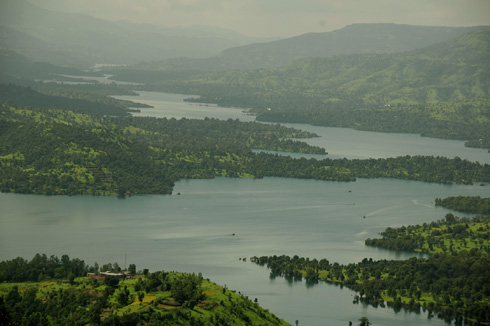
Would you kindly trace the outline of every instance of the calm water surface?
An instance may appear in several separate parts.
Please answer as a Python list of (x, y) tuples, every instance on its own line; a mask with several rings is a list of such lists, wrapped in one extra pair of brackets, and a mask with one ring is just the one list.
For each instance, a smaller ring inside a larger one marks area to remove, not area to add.
[[(473, 161), (490, 164), (490, 155), (487, 150), (464, 147), (464, 141), (448, 140), (422, 137), (416, 134), (399, 134), (395, 133), (389, 134), (385, 133), (361, 131), (345, 128), (320, 127), (303, 124), (281, 124), (288, 126), (316, 133), (321, 137), (304, 140), (309, 144), (325, 148), (329, 158), (341, 158), (345, 157), (351, 159), (358, 158), (362, 159), (369, 158), (383, 158), (407, 155), (427, 155), (442, 156), (452, 158), (456, 156)], [(202, 119), (206, 117), (221, 119), (239, 119), (243, 121), (254, 121), (256, 117), (247, 115), (242, 109), (223, 108), (210, 105), (183, 102), (183, 99), (196, 96), (153, 92), (138, 92), (141, 96), (115, 96), (115, 98), (126, 99), (147, 104), (154, 106), (154, 108), (141, 109), (140, 113), (133, 114), (137, 116), (148, 116), (174, 118), (179, 119), (183, 117), (189, 118)]]
[[(348, 183), (272, 178), (259, 180), (247, 179), (218, 178), (213, 180), (183, 180), (177, 183), (172, 196), (140, 196), (123, 199), (108, 197), (78, 196), (73, 197), (0, 194), (0, 260), (21, 256), (31, 259), (37, 252), (81, 258), (90, 263), (118, 262), (122, 266), (127, 253), (128, 263), (135, 263), (140, 268), (201, 272), (213, 281), (241, 292), (290, 323), (299, 320), (301, 325), (348, 325), (349, 320), (355, 324), (364, 315), (375, 325), (445, 325), (440, 319), (427, 319), (426, 314), (416, 314), (352, 304), (353, 292), (348, 289), (321, 283), (310, 288), (304, 282), (290, 283), (283, 278), (269, 279), (266, 268), (251, 264), (248, 258), (255, 255), (296, 255), (344, 263), (357, 262), (366, 257), (377, 259), (404, 259), (413, 255), (365, 247), (363, 241), (390, 226), (416, 224), (441, 219), (449, 210), (433, 207), (433, 198), (460, 195), (490, 196), (490, 187), (429, 184), (420, 182), (384, 179), (360, 180)], [(401, 146), (428, 148), (434, 145), (433, 140), (412, 135), (368, 133), (332, 128), (310, 127), (331, 137), (327, 152), (338, 146), (333, 155), (352, 157), (384, 157), (387, 153), (400, 152), (407, 154)], [(134, 99), (141, 102), (152, 100), (158, 113), (163, 115), (166, 107), (173, 115), (181, 111), (188, 117), (203, 118), (202, 111), (215, 112), (216, 116), (206, 113), (209, 117), (249, 119), (253, 117), (243, 115), (241, 111), (183, 103), (178, 100), (184, 96), (153, 93), (143, 93)], [(443, 149), (447, 156), (463, 156), (462, 142), (438, 141), (436, 151)], [(393, 148), (375, 148), (383, 135), (385, 144), (392, 144)], [(159, 102), (158, 96), (164, 98), (165, 105)], [(478, 151), (469, 151), (476, 159)]]
[(357, 321), (359, 317), (366, 316), (377, 325), (393, 325), (403, 321), (404, 325), (442, 325), (442, 321), (426, 319), (425, 315), (395, 313), (390, 309), (375, 308), (352, 304), (353, 291), (323, 284), (308, 288), (304, 282), (290, 283), (281, 278), (270, 280), (266, 269), (247, 262), (239, 261), (240, 257), (280, 254), (296, 255), (345, 263), (361, 261), (364, 257), (395, 259), (403, 259), (412, 255), (365, 247), (362, 242), (369, 237), (374, 237), (386, 227), (420, 223), (443, 218), (448, 210), (434, 207), (432, 201), (436, 196), (465, 195), (488, 195), (488, 188), (479, 186), (452, 186), (386, 179), (363, 180), (347, 183), (271, 178), (261, 180), (218, 178), (214, 180), (185, 180), (177, 183), (175, 191), (182, 195), (162, 196), (139, 196), (123, 199), (108, 197), (78, 196), (73, 197), (0, 194), (1, 219), (0, 236), (0, 256), (2, 260), (22, 256), (31, 258), (36, 252), (82, 258), (88, 263), (124, 262), (124, 254), (128, 254), (128, 263), (134, 263), (140, 268), (147, 267), (153, 270), (174, 270), (198, 273), (258, 300), (265, 307), (292, 323), (297, 319), (304, 325), (346, 325), (349, 320)]

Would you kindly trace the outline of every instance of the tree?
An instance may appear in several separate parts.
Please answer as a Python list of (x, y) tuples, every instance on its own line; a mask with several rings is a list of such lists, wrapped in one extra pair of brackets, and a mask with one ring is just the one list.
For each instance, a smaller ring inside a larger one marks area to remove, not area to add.
[(121, 269), (118, 263), (116, 262), (113, 264), (113, 268), (114, 272), (121, 272)]
[(139, 292), (138, 293), (138, 297), (140, 304), (141, 305), (145, 296), (145, 293), (141, 291)]
[(449, 213), (447, 214), (446, 214), (445, 218), (447, 223), (450, 224), (452, 224), (456, 222), (454, 215), (450, 213)]
[(373, 325), (368, 321), (370, 320), (366, 317), (362, 317), (358, 320), (360, 321), (359, 326), (366, 326)]
[(187, 303), (191, 310), (201, 299), (202, 301), (205, 297), (203, 293), (202, 294), (201, 283), (202, 280), (198, 277), (194, 275), (188, 274), (184, 274), (177, 278), (173, 283), (170, 291), (173, 298), (177, 301), (181, 303)]
[(74, 282), (76, 275), (74, 273), (70, 272), (68, 276), (69, 282), (72, 286), (75, 282)]
[(132, 275), (135, 275), (136, 273), (136, 265), (134, 264), (130, 264), (128, 270)]
[(117, 277), (111, 276), (106, 276), (104, 281), (105, 285), (106, 285), (110, 287), (115, 288), (119, 283), (119, 279)]

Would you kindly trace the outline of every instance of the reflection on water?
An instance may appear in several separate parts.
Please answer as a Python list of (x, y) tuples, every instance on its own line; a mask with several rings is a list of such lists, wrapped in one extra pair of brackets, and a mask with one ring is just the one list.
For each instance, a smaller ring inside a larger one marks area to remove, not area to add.
[[(364, 246), (364, 239), (375, 237), (387, 227), (416, 224), (442, 219), (448, 210), (433, 205), (434, 198), (460, 195), (489, 197), (489, 187), (432, 184), (388, 179), (358, 180), (352, 183), (269, 178), (259, 180), (247, 179), (217, 178), (213, 180), (182, 180), (176, 184), (174, 191), (182, 196), (136, 196), (122, 200), (110, 197), (77, 196), (71, 197), (0, 194), (0, 261), (22, 256), (30, 260), (37, 252), (60, 256), (64, 254), (82, 259), (89, 263), (123, 262), (127, 253), (128, 263), (152, 270), (173, 270), (200, 273), (218, 283), (240, 291), (292, 324), (298, 319), (301, 326), (347, 325), (351, 320), (355, 325), (360, 317), (365, 316), (375, 325), (446, 325), (442, 320), (427, 319), (426, 315), (352, 304), (354, 292), (344, 287), (319, 283), (314, 285), (281, 278), (269, 278), (269, 270), (238, 258), (267, 255), (296, 255), (346, 264), (367, 258), (380, 259), (405, 259), (414, 255)], [(457, 156), (490, 164), (490, 155), (478, 150), (464, 148), (463, 142), (423, 138), (416, 135), (369, 133), (347, 129), (293, 125), (323, 136), (307, 141), (311, 144), (324, 147), (331, 158), (342, 157), (356, 158), (393, 156), (411, 154)], [(142, 109), (138, 115), (197, 118), (211, 117), (225, 119), (254, 120), (240, 110), (198, 105), (182, 102), (185, 95), (141, 92), (139, 97), (117, 97), (154, 105), (154, 109)]]
[(388, 179), (360, 180), (349, 183), (273, 178), (255, 179), (217, 178), (213, 180), (183, 180), (176, 184), (175, 192), (180, 192), (182, 196), (136, 196), (122, 200), (111, 197), (77, 196), (40, 196), (13, 194), (0, 194), (0, 260), (21, 256), (31, 259), (37, 252), (78, 257), (89, 263), (123, 262), (127, 253), (129, 263), (135, 263), (138, 268), (173, 270), (201, 273), (207, 278), (258, 299), (260, 304), (292, 323), (297, 319), (304, 325), (347, 325), (349, 320), (356, 322), (359, 317), (366, 316), (376, 325), (443, 325), (439, 320), (427, 320), (425, 316), (351, 304), (353, 291), (321, 283), (311, 287), (303, 282), (291, 282), (282, 278), (269, 279), (269, 270), (238, 258), (267, 255), (296, 255), (318, 259), (326, 258), (331, 262), (348, 263), (361, 261), (365, 257), (376, 259), (406, 259), (414, 254), (395, 252), (364, 246), (364, 239), (377, 236), (385, 227), (421, 223), (444, 218), (448, 210), (430, 205), (434, 198), (461, 194), (488, 196), (488, 188), (477, 186), (454, 186)]
[[(464, 147), (464, 141), (428, 138), (415, 134), (409, 134), (369, 132), (343, 128), (331, 128), (301, 124), (281, 124), (286, 126), (317, 133), (320, 137), (302, 140), (312, 145), (322, 147), (328, 152), (328, 158), (339, 158), (358, 159), (394, 157), (408, 155), (427, 155), (442, 156), (452, 158), (456, 156), (467, 160), (490, 164), (490, 155), (487, 150)], [(184, 102), (184, 98), (197, 97), (190, 95), (172, 94), (156, 92), (138, 92), (140, 96), (114, 96), (115, 98), (126, 99), (150, 105), (154, 108), (144, 108), (134, 116), (146, 116), (174, 118), (179, 119), (183, 117), (196, 119), (215, 118), (224, 120), (229, 119), (238, 119), (242, 121), (254, 121), (256, 117), (248, 115), (238, 108), (225, 108), (195, 103)], [(318, 158), (319, 157), (300, 154), (286, 154), (295, 157), (303, 156), (309, 158)]]

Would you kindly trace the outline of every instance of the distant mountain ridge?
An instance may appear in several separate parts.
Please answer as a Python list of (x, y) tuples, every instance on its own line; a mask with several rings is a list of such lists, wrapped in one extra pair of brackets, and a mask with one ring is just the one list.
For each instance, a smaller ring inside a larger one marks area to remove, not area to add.
[(382, 54), (399, 53), (421, 48), (450, 39), (481, 28), (482, 27), (437, 27), (389, 24), (353, 24), (332, 32), (320, 33), (310, 33), (290, 38), (267, 43), (246, 45), (225, 50), (219, 56), (223, 59), (240, 56), (243, 61), (257, 65), (261, 63), (262, 67), (276, 67), (284, 65), (297, 59), (311, 57), (324, 57), (342, 55), (372, 53)]
[(298, 59), (292, 63), (281, 67), (250, 70), (238, 70), (203, 74), (172, 80), (164, 80), (150, 84), (153, 89), (176, 93), (193, 94), (202, 96), (191, 101), (214, 103), (223, 106), (249, 108), (256, 114), (258, 120), (272, 122), (305, 123), (326, 126), (343, 127), (386, 132), (411, 132), (434, 137), (471, 140), (473, 146), (490, 148), (490, 29), (481, 29), (420, 49), (396, 54), (356, 54)]
[(398, 103), (413, 104), (434, 103), (440, 101), (464, 101), (476, 98), (490, 98), (490, 30), (479, 30), (424, 48), (397, 54), (354, 54), (342, 56), (304, 58), (282, 67), (244, 71), (229, 71), (203, 75), (181, 81), (176, 81), (175, 84), (193, 88), (191, 94), (217, 96), (221, 98), (240, 96), (248, 91), (256, 95), (260, 93), (267, 97), (278, 92), (298, 93), (309, 98), (319, 98), (323, 101), (342, 100), (351, 102), (353, 98), (359, 103), (355, 106), (373, 106)]
[[(16, 51), (36, 61), (46, 61), (53, 64), (64, 65), (90, 66), (97, 63), (134, 64), (142, 61), (159, 60), (166, 58), (183, 56), (190, 57), (207, 57), (215, 55), (227, 48), (262, 40), (258, 38), (250, 38), (238, 33), (219, 29), (203, 28), (167, 28), (146, 24), (138, 24), (126, 22), (111, 22), (85, 15), (56, 12), (41, 8), (23, 0), (2, 0), (0, 14), (0, 24), (6, 27), (0, 31), (0, 48)], [(60, 54), (65, 58), (59, 58)]]
[(360, 54), (385, 54), (400, 53), (426, 47), (479, 29), (490, 29), (490, 26), (460, 27), (441, 27), (389, 24), (353, 24), (332, 32), (318, 33), (310, 33), (266, 43), (258, 43), (226, 49), (218, 55), (210, 58), (200, 59), (171, 59), (139, 65), (134, 68), (152, 70), (196, 70), (207, 71), (250, 70), (262, 68), (272, 68), (286, 65), (298, 59), (313, 57), (327, 57), (339, 55)]

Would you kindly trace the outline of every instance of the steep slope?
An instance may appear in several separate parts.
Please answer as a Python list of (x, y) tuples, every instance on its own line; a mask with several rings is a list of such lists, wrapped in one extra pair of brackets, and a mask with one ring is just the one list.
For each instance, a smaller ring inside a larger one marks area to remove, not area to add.
[(295, 122), (393, 132), (415, 132), (437, 137), (478, 140), (485, 148), (490, 146), (490, 110), (490, 31), (483, 29), (429, 47), (400, 54), (362, 54), (321, 58), (310, 58), (298, 60), (284, 67), (249, 71), (231, 71), (206, 75), (183, 81), (164, 82), (154, 85), (168, 91), (201, 95), (200, 102), (206, 101), (226, 106), (249, 107), (258, 115), (258, 119), (266, 121)]
[[(31, 4), (23, 0), (3, 0), (1, 5), (0, 20), (1, 24), (15, 30), (26, 34), (37, 39), (30, 48), (23, 47), (26, 51), (21, 51), (10, 43), (1, 43), (1, 47), (16, 51), (38, 61), (46, 60), (46, 56), (38, 55), (36, 49), (50, 44), (56, 48), (63, 48), (68, 57), (73, 57), (69, 64), (91, 63), (108, 63), (131, 64), (148, 60), (160, 60), (164, 58), (183, 56), (194, 57), (206, 57), (214, 55), (227, 48), (242, 44), (247, 38), (243, 36), (239, 42), (232, 40), (222, 32), (212, 31), (173, 30), (150, 25), (121, 22), (110, 22), (85, 15), (56, 12), (44, 9)], [(48, 62), (56, 64), (62, 64), (55, 56)], [(39, 44), (40, 40), (45, 44)]]
[(372, 53), (399, 53), (425, 47), (466, 33), (475, 29), (473, 28), (436, 27), (388, 24), (354, 24), (332, 32), (322, 33), (310, 33), (282, 40), (261, 44), (254, 44), (228, 49), (219, 54), (220, 60), (242, 62), (244, 66), (263, 67), (279, 67), (300, 58), (315, 57), (324, 57), (340, 55)]
[(36, 61), (56, 63), (63, 66), (71, 65), (76, 66), (86, 66), (90, 65), (90, 61), (85, 57), (69, 51), (64, 47), (48, 41), (44, 41), (30, 35), (5, 26), (0, 25), (0, 49), (8, 50), (20, 53), (27, 57), (34, 58)]
[(172, 71), (189, 70), (205, 71), (249, 70), (284, 66), (297, 59), (313, 57), (327, 57), (340, 55), (361, 54), (389, 54), (405, 52), (429, 46), (476, 30), (490, 27), (467, 27), (463, 28), (451, 27), (436, 27), (389, 24), (354, 24), (335, 31), (323, 33), (309, 33), (285, 39), (264, 43), (257, 43), (228, 49), (216, 56), (204, 59), (192, 59), (186, 58), (170, 59), (154, 63), (148, 63), (137, 66), (133, 69)]
[[(289, 93), (293, 92), (308, 93), (308, 97), (320, 97), (324, 100), (333, 99), (350, 100), (355, 99), (359, 106), (393, 104), (389, 102), (403, 102), (417, 104), (441, 101), (464, 100), (489, 96), (490, 79), (487, 77), (490, 70), (490, 30), (479, 30), (445, 42), (421, 49), (399, 54), (360, 54), (322, 58), (308, 58), (298, 60), (284, 67), (246, 71), (230, 71), (204, 75), (182, 82), (176, 81), (175, 85), (185, 85), (205, 96), (207, 92), (225, 98), (250, 92), (259, 93), (265, 96), (275, 92)], [(421, 91), (428, 93), (423, 96), (414, 94)]]
[(45, 62), (34, 62), (25, 56), (13, 51), (0, 48), (0, 83), (14, 83), (18, 84), (25, 80), (48, 79), (52, 79), (54, 74), (81, 76), (102, 76), (102, 74), (97, 72), (89, 72), (80, 70), (76, 68), (64, 67), (58, 66)]

